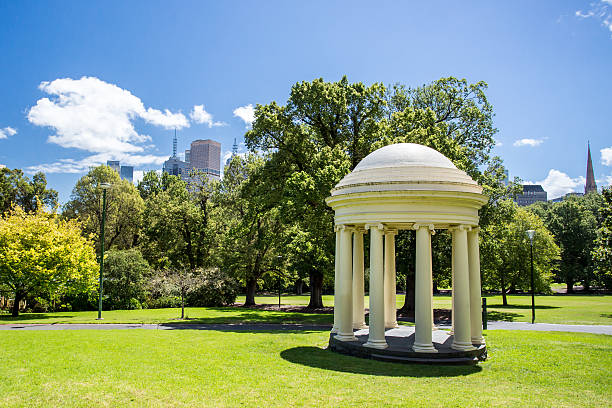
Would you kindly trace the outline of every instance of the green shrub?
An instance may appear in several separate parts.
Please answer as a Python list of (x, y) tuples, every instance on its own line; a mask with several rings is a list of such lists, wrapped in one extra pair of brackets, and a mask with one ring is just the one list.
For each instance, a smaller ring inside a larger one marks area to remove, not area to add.
[(189, 306), (210, 307), (215, 307), (231, 305), (235, 302), (237, 296), (238, 288), (236, 281), (226, 273), (216, 268), (205, 270), (199, 272), (199, 277), (197, 286), (187, 295), (187, 303)]
[(104, 308), (113, 309), (141, 309), (141, 302), (145, 301), (146, 295), (146, 281), (150, 274), (150, 269), (148, 264), (139, 251), (134, 249), (126, 250), (109, 251), (105, 257), (104, 274), (104, 283), (103, 287), (104, 293)]
[(157, 298), (152, 298), (147, 301), (147, 305), (149, 309), (168, 308), (172, 308), (181, 307), (181, 302), (180, 297), (176, 296), (162, 296)]

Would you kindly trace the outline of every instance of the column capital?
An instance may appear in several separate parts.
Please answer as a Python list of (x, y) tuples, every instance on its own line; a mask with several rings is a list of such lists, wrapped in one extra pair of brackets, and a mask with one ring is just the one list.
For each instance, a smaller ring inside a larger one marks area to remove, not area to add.
[(384, 234), (387, 235), (394, 235), (394, 236), (398, 234), (398, 229), (394, 228), (390, 228), (386, 227), (384, 229)]
[(468, 232), (472, 230), (473, 227), (471, 225), (465, 224), (460, 224), (458, 225), (451, 226), (447, 229), (450, 231), (463, 230), (468, 231)]
[(351, 231), (355, 230), (353, 225), (339, 224), (334, 226), (334, 231), (342, 231), (346, 230)]
[(377, 229), (381, 231), (384, 231), (385, 227), (384, 224), (380, 223), (372, 223), (370, 224), (365, 224), (364, 228), (367, 230), (373, 229)]
[(435, 234), (435, 230), (434, 225), (433, 223), (414, 223), (412, 229), (417, 230), (421, 229), (422, 228), (426, 228), (433, 234), (431, 235)]
[(363, 226), (357, 226), (353, 227), (353, 232), (356, 233), (363, 233), (367, 232), (367, 229)]

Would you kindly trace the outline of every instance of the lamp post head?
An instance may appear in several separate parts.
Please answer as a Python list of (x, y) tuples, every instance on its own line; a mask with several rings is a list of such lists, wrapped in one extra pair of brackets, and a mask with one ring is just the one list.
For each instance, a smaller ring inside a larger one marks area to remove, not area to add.
[(526, 233), (528, 237), (529, 238), (531, 243), (533, 243), (533, 239), (535, 235), (536, 230), (527, 230)]
[(111, 184), (109, 183), (100, 183), (99, 186), (101, 188), (104, 190), (106, 190), (110, 188), (111, 186)]

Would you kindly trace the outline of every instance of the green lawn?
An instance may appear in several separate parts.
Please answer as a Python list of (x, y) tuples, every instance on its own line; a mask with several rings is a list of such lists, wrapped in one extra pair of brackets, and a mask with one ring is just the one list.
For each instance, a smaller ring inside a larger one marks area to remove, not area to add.
[[(536, 296), (536, 322), (574, 324), (612, 324), (612, 296), (555, 295), (557, 296)], [(181, 309), (155, 309), (124, 311), (103, 311), (104, 321), (96, 321), (97, 311), (84, 312), (26, 313), (15, 319), (6, 314), (0, 314), (0, 324), (5, 323), (176, 323)], [(292, 323), (329, 324), (334, 320), (330, 314), (317, 314), (256, 310), (237, 307), (225, 308), (186, 308), (187, 323), (236, 323), (240, 322), (257, 323)], [(501, 296), (488, 296), (487, 300), (490, 320), (520, 321), (531, 321), (530, 296), (508, 296), (509, 307), (502, 307)], [(308, 296), (282, 296), (282, 303), (286, 305), (308, 305)], [(434, 308), (450, 309), (451, 301), (450, 296), (434, 296)], [(262, 296), (255, 299), (258, 304), (274, 304), (278, 299), (273, 296)], [(327, 295), (322, 298), (326, 306), (333, 306), (333, 296)], [(397, 295), (397, 307), (403, 305), (404, 295)], [(367, 308), (369, 299), (366, 297), (365, 303)], [(238, 298), (238, 302), (244, 302), (243, 298)]]
[(24, 313), (15, 319), (8, 314), (0, 315), (0, 324), (17, 323), (128, 323), (191, 323), (195, 324), (218, 323), (290, 323), (329, 324), (333, 323), (333, 316), (329, 314), (317, 314), (271, 311), (248, 309), (237, 307), (227, 307), (223, 308), (185, 308), (186, 320), (180, 320), (180, 308), (129, 310), (123, 310), (103, 311), (103, 321), (96, 320), (98, 311), (74, 312), (35, 313)]
[[(612, 295), (551, 295), (549, 296), (536, 296), (536, 322), (547, 323), (578, 324), (612, 324)], [(531, 322), (531, 297), (527, 295), (508, 295), (508, 307), (502, 306), (502, 296), (487, 296), (489, 320), (497, 320), (527, 322)], [(308, 305), (309, 296), (282, 296), (282, 304)], [(434, 307), (441, 309), (451, 309), (451, 296), (434, 296)], [(277, 303), (278, 298), (273, 296), (256, 297), (256, 303), (262, 304), (266, 303), (273, 304)], [(324, 295), (323, 300), (324, 306), (333, 306), (333, 295)], [(404, 303), (404, 295), (397, 295), (397, 307), (400, 308)], [(366, 308), (370, 299), (366, 295), (365, 302)], [(239, 297), (237, 302), (244, 302), (244, 297)]]
[(26, 331), (1, 332), (0, 364), (0, 406), (32, 407), (153, 406), (267, 407), (318, 406), (323, 407), (346, 406), (535, 407), (603, 407), (612, 405), (612, 336), (566, 333), (491, 331), (486, 333), (490, 359), (476, 367), (406, 365), (380, 362), (339, 355), (322, 349), (327, 343), (327, 332), (229, 332), (188, 330)]

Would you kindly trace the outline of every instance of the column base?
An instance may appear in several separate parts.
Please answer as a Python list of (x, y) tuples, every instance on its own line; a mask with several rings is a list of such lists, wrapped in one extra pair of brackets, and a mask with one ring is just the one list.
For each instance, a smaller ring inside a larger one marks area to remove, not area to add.
[(484, 337), (480, 336), (482, 337), (477, 338), (473, 337), (471, 339), (472, 344), (475, 345), (482, 345), (486, 344), (485, 341)]
[(455, 350), (462, 351), (469, 351), (476, 350), (476, 348), (471, 343), (457, 342), (453, 341), (451, 348)]
[(365, 329), (369, 327), (364, 323), (366, 322), (357, 323), (359, 322), (354, 322), (353, 325), (353, 329), (358, 329), (356, 330), (363, 329)]
[(388, 347), (388, 345), (385, 340), (368, 340), (364, 345), (364, 347), (366, 347), (378, 349), (384, 349)]
[(348, 333), (338, 333), (335, 337), (337, 340), (342, 341), (355, 341), (357, 340), (352, 331)]
[(426, 344), (415, 344), (417, 343), (413, 344), (412, 348), (414, 352), (425, 353), (437, 353), (438, 351), (433, 345), (432, 343)]

